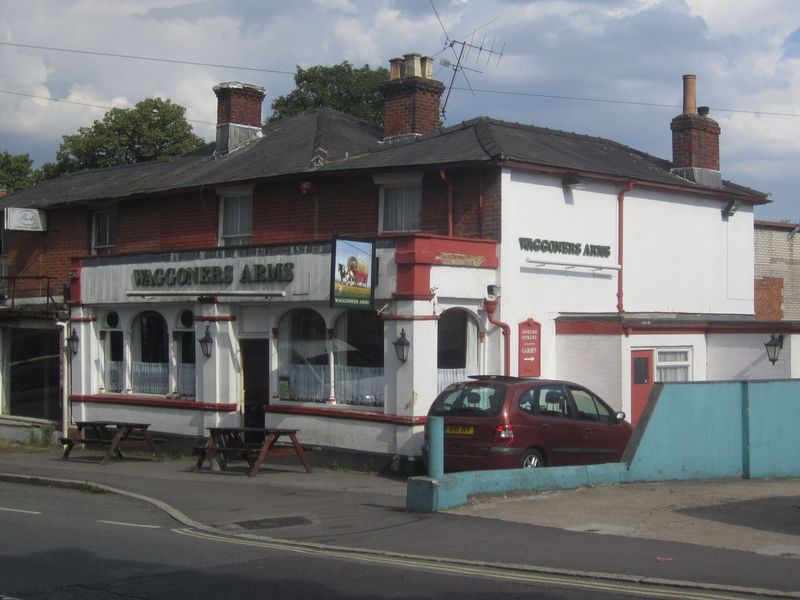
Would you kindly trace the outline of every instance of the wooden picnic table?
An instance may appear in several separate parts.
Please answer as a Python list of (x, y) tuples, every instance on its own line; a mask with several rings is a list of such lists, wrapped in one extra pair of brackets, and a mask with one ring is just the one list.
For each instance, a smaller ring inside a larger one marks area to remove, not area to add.
[(149, 431), (149, 424), (117, 421), (79, 421), (75, 423), (77, 430), (73, 436), (60, 438), (59, 441), (65, 446), (63, 459), (68, 459), (74, 445), (97, 446), (106, 448), (106, 452), (100, 464), (105, 465), (113, 455), (123, 458), (121, 448), (149, 448), (155, 455), (157, 460), (161, 462), (161, 456), (157, 444), (164, 440), (154, 438)]
[[(312, 469), (305, 451), (297, 437), (297, 430), (293, 429), (259, 428), (255, 427), (210, 427), (206, 443), (198, 448), (198, 458), (195, 469), (200, 470), (204, 462), (218, 455), (224, 459), (232, 458), (246, 460), (250, 468), (249, 477), (255, 476), (268, 456), (281, 456), (294, 454), (299, 458), (307, 473), (311, 473)], [(276, 446), (277, 442), (284, 436), (289, 438), (291, 446)], [(247, 442), (252, 438), (260, 439), (258, 442)]]

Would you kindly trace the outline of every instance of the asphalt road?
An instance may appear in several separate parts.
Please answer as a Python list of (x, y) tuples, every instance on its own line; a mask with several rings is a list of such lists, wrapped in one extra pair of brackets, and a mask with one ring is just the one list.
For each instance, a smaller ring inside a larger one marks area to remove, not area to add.
[(26, 600), (118, 600), (122, 597), (146, 600), (207, 597), (214, 598), (286, 598), (301, 599), (386, 598), (460, 600), (506, 598), (558, 599), (640, 597), (727, 599), (732, 595), (671, 589), (660, 592), (651, 585), (641, 587), (635, 582), (608, 581), (537, 572), (507, 572), (483, 565), (390, 556), (380, 553), (353, 554), (329, 548), (312, 548), (285, 541), (248, 540), (190, 530), (149, 505), (128, 497), (5, 483), (0, 486), (0, 528), (4, 542), (0, 547), (0, 598)]

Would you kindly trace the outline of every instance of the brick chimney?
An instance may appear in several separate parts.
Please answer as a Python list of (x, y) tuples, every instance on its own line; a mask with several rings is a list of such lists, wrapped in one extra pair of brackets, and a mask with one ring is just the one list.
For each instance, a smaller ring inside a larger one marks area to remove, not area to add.
[(672, 172), (693, 182), (710, 187), (721, 187), (719, 148), (720, 127), (716, 121), (708, 117), (709, 107), (697, 107), (696, 96), (696, 75), (687, 74), (683, 76), (683, 113), (673, 118), (671, 122), (673, 155), (673, 167)]
[(384, 140), (406, 136), (417, 136), (436, 131), (440, 126), (440, 99), (445, 88), (442, 83), (432, 78), (433, 58), (424, 57), (417, 53), (412, 53), (400, 58), (395, 58), (390, 61), (390, 80), (381, 88), (385, 99), (384, 126)]
[(222, 154), (231, 152), (255, 137), (260, 137), (262, 122), (261, 118), (262, 104), (266, 92), (263, 87), (235, 82), (228, 82), (212, 87), (218, 99), (217, 115), (216, 152)]

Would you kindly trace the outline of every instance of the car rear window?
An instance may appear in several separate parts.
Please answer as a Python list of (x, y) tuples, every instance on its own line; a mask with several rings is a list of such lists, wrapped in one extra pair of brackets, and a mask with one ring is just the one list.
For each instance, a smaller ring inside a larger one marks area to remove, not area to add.
[(495, 416), (501, 412), (506, 390), (504, 386), (486, 385), (479, 385), (459, 386), (448, 388), (439, 395), (434, 402), (429, 412), (430, 416), (446, 416), (451, 415), (474, 416)]

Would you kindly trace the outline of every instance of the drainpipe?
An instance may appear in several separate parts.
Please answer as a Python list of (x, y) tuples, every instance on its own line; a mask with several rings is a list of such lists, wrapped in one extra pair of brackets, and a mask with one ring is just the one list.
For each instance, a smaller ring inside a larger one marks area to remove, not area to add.
[(508, 324), (493, 318), (497, 307), (497, 300), (492, 300), (486, 299), (484, 302), (484, 307), (486, 311), (489, 322), (501, 328), (504, 339), (504, 375), (509, 376), (510, 374), (510, 353), (511, 349), (510, 344), (510, 336), (511, 330)]
[(618, 194), (618, 259), (617, 261), (620, 267), (618, 272), (617, 309), (620, 314), (624, 312), (623, 291), (623, 278), (624, 268), (623, 264), (624, 254), (624, 206), (625, 194), (633, 189), (634, 185), (634, 181), (629, 181), (625, 186)]
[(446, 176), (444, 169), (440, 169), (440, 175), (441, 179), (445, 182), (448, 188), (448, 237), (453, 237), (453, 188), (451, 182), (449, 182)]

